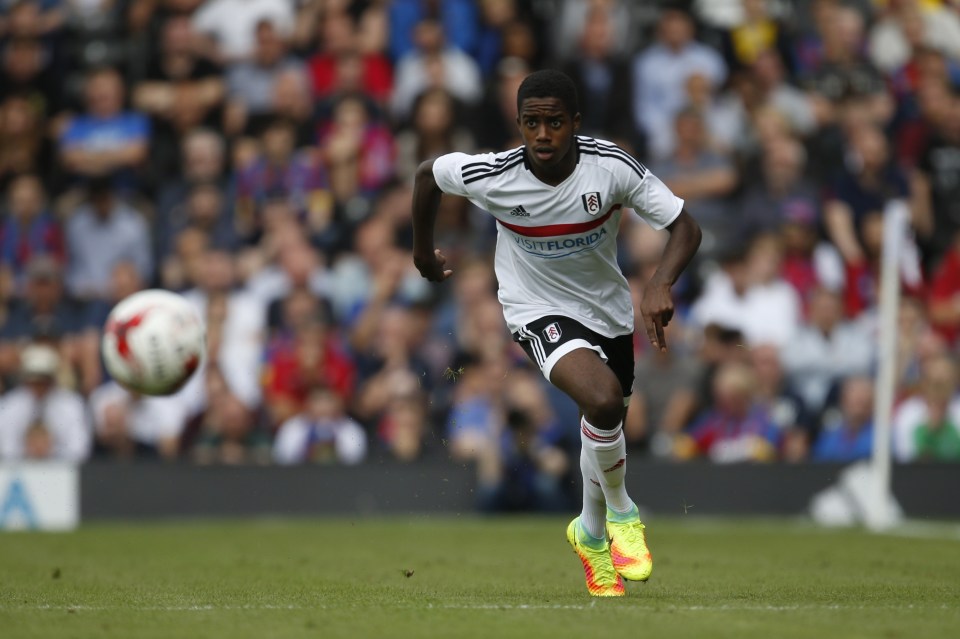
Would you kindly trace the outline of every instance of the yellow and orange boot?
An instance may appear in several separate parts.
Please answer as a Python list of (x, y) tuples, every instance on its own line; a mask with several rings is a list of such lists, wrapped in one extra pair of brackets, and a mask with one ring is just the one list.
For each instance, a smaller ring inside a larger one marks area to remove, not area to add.
[(611, 560), (610, 548), (606, 539), (596, 541), (589, 538), (581, 529), (579, 516), (571, 521), (567, 528), (567, 540), (582, 562), (585, 574), (587, 589), (592, 596), (601, 597), (616, 597), (625, 595), (625, 588), (622, 578), (616, 571)]

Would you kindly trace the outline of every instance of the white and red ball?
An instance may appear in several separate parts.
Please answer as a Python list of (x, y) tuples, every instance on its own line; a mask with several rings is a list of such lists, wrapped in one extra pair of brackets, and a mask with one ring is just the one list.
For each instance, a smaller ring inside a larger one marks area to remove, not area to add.
[(199, 367), (205, 354), (205, 328), (196, 310), (184, 297), (169, 291), (154, 289), (138, 292), (122, 300), (110, 313), (106, 322), (101, 347), (106, 368), (114, 379), (129, 390), (148, 395), (169, 395), (183, 387)]

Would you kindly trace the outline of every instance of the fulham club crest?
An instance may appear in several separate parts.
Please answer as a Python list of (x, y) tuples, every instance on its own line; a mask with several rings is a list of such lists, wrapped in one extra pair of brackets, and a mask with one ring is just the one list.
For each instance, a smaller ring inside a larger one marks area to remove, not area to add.
[(557, 322), (553, 322), (545, 328), (543, 329), (543, 333), (546, 339), (549, 343), (555, 343), (559, 341), (561, 337), (561, 330)]
[(591, 215), (596, 215), (601, 211), (602, 205), (601, 197), (599, 192), (590, 192), (582, 195), (582, 203), (585, 211)]

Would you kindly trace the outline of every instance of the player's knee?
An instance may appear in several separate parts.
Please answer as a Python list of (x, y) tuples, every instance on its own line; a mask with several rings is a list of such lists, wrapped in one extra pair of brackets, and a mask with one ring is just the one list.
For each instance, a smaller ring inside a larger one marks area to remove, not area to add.
[(595, 387), (589, 398), (581, 407), (587, 420), (596, 428), (608, 430), (613, 429), (622, 422), (623, 410), (623, 398), (621, 389), (618, 384), (603, 385)]

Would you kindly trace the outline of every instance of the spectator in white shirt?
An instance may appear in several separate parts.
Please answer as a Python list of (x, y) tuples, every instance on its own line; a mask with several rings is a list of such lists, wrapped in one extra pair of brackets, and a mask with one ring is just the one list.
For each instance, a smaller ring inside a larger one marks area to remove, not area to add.
[(21, 384), (0, 397), (0, 459), (22, 459), (41, 455), (49, 459), (79, 462), (88, 458), (90, 447), (90, 433), (83, 400), (79, 394), (56, 385), (56, 376), (60, 361), (57, 351), (48, 345), (32, 344), (21, 353)]
[(304, 411), (284, 422), (279, 428), (274, 445), (273, 456), (277, 463), (287, 465), (303, 463), (327, 463), (356, 464), (363, 460), (367, 451), (367, 438), (363, 428), (345, 413), (343, 401), (331, 388), (319, 387), (310, 392)]
[(818, 414), (823, 410), (831, 392), (843, 379), (852, 375), (868, 375), (873, 361), (874, 346), (869, 334), (862, 324), (843, 321), (843, 302), (839, 293), (823, 288), (818, 288), (812, 293), (809, 310), (809, 324), (801, 328), (790, 342), (782, 350), (783, 363), (793, 384), (810, 410)]
[(90, 397), (90, 406), (93, 417), (95, 435), (98, 448), (108, 454), (119, 457), (129, 456), (174, 458), (178, 452), (180, 435), (185, 425), (187, 416), (186, 404), (180, 396), (158, 397), (141, 396), (125, 389), (115, 382), (108, 382), (95, 390)]
[(707, 279), (702, 295), (691, 308), (691, 317), (694, 323), (702, 327), (713, 324), (741, 331), (749, 345), (772, 344), (784, 348), (796, 334), (801, 314), (800, 298), (795, 289), (780, 276), (783, 254), (779, 240), (773, 235), (762, 235), (755, 239), (746, 254), (734, 252), (724, 257), (722, 268)]
[(459, 49), (447, 45), (442, 25), (434, 20), (424, 20), (416, 26), (415, 35), (417, 49), (403, 56), (397, 63), (391, 109), (394, 115), (401, 121), (408, 116), (417, 97), (429, 88), (442, 87), (455, 97), (467, 104), (475, 104), (482, 96), (483, 85), (479, 67), (472, 57)]
[(295, 20), (293, 0), (208, 0), (193, 14), (192, 21), (194, 29), (200, 33), (212, 37), (214, 41), (210, 51), (219, 62), (230, 62), (249, 59), (254, 52), (256, 25), (262, 21), (271, 21), (287, 39), (292, 35)]

